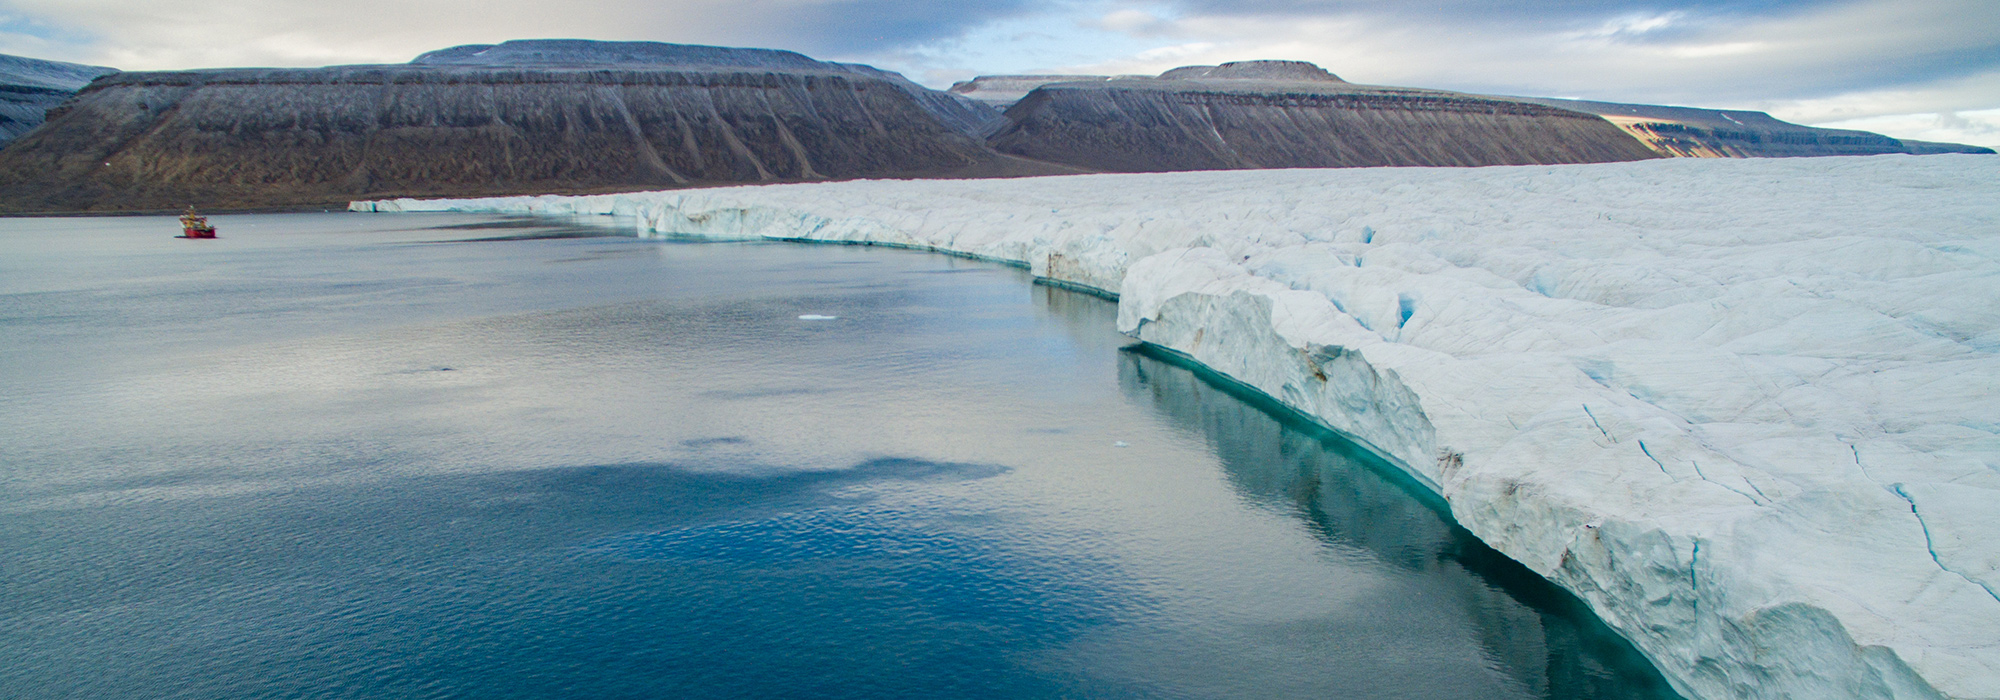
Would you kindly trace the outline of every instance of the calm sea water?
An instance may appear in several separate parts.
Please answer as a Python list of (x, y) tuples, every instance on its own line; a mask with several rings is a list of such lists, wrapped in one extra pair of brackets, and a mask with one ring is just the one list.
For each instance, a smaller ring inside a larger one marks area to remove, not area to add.
[(217, 217), (220, 241), (171, 240), (172, 218), (0, 219), (0, 698), (324, 698), (1027, 697), (1670, 698), (1654, 672), (1565, 596), (1479, 544), (1357, 449), (1195, 372), (1127, 346), (1109, 302), (1033, 285), (1024, 271), (926, 254), (858, 247), (656, 242), (596, 235), (593, 229), (483, 217), (321, 214)]

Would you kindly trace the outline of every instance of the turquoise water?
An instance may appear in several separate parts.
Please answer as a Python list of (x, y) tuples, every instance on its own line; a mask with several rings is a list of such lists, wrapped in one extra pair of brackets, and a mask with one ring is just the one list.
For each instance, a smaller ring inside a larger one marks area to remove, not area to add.
[(1654, 672), (1565, 596), (1479, 544), (1354, 447), (1113, 332), (1114, 304), (1033, 284), (1024, 271), (926, 254), (872, 248), (642, 241), (556, 224), (461, 216), (321, 215), (218, 216), (219, 241), (174, 241), (171, 218), (0, 220), (0, 697), (19, 698), (1092, 697), (1671, 698)]

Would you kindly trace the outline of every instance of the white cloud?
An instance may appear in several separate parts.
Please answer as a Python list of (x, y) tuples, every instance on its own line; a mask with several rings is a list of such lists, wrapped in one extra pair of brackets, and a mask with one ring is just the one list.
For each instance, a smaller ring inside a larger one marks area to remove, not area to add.
[(554, 3), (502, 0), (486, 3), (353, 0), (337, 3), (300, 2), (286, 3), (245, 0), (11, 0), (14, 11), (67, 27), (90, 40), (38, 47), (0, 44), (1, 52), (114, 66), (128, 71), (230, 66), (310, 66), (344, 63), (402, 62), (428, 50), (464, 43), (484, 43), (525, 36), (604, 35), (608, 38), (631, 38), (615, 18), (586, 7), (559, 10)]
[[(2000, 13), (1991, 12), (1993, 0), (1855, 0), (1766, 15), (1715, 15), (1693, 7), (1667, 12), (1609, 11), (1599, 18), (1571, 11), (1538, 25), (1530, 14), (1489, 22), (1472, 3), (1455, 12), (1393, 12), (1404, 5), (1277, 3), (1290, 14), (1226, 14), (1181, 0), (972, 0), (949, 19), (923, 0), (585, 0), (566, 4), (536, 0), (159, 0), (0, 0), (0, 52), (134, 69), (259, 65), (293, 66), (406, 61), (422, 52), (458, 44), (540, 37), (667, 41), (796, 49), (829, 59), (869, 61), (935, 86), (985, 73), (1043, 72), (1152, 73), (1183, 65), (1266, 58), (1312, 61), (1352, 81), (1485, 92), (1756, 109), (1806, 124), (1892, 118), (1924, 133), (1977, 133), (1984, 110), (2000, 109)], [(907, 38), (953, 22), (947, 30), (913, 44)], [(1971, 121), (1972, 127), (1943, 127), (1950, 113)]]
[(1963, 112), (2000, 107), (2000, 68), (1967, 76), (1879, 89), (1844, 92), (1804, 99), (1755, 101), (1748, 104), (1748, 108), (1765, 110), (1788, 120), (1814, 124), (1918, 113)]
[(1874, 131), (1898, 138), (1964, 143), (2000, 149), (2000, 69), (1975, 75), (1893, 88), (1851, 92), (1800, 100), (1764, 101), (1741, 106), (1767, 111), (1784, 120), (1816, 126)]
[[(1580, 30), (1571, 25), (1550, 26), (1544, 31), (1495, 31), (1469, 24), (1419, 23), (1394, 15), (1291, 16), (1197, 15), (1171, 19), (1172, 46), (1074, 64), (1077, 73), (1155, 73), (1179, 65), (1253, 59), (1310, 60), (1354, 82), (1443, 88), (1497, 94), (1567, 96), (1601, 100), (1767, 110), (1784, 119), (1814, 124), (1894, 115), (1905, 124), (1919, 114), (1935, 122), (1939, 113), (1979, 114), (2000, 106), (2000, 54), (1987, 49), (2000, 44), (2000, 13), (1989, 12), (1991, 0), (1862, 0), (1798, 14), (1725, 22), (1684, 12), (1623, 16)], [(1950, 73), (1978, 67), (1981, 54), (1988, 71), (1967, 77)], [(1978, 134), (1927, 126), (1921, 134)], [(1910, 138), (1938, 140), (1911, 131)]]
[(1648, 15), (1633, 15), (1616, 18), (1590, 30), (1572, 33), (1577, 38), (1595, 37), (1604, 38), (1644, 35), (1671, 27), (1685, 17), (1681, 11)]
[(1732, 56), (1750, 54), (1771, 50), (1771, 45), (1764, 42), (1754, 41), (1740, 41), (1724, 43), (1683, 45), (1670, 47), (1663, 52), (1668, 55), (1679, 58), (1702, 58), (1720, 56)]
[(1149, 36), (1170, 29), (1172, 23), (1151, 11), (1132, 8), (1126, 8), (1107, 13), (1088, 24), (1107, 31), (1136, 36)]
[(884, 49), (961, 32), (965, 27), (1023, 11), (1033, 0), (965, 0), (949, 6), (923, 0), (587, 0), (343, 0), (0, 0), (0, 12), (64, 30), (69, 39), (34, 42), (32, 36), (6, 34), (8, 26), (0, 22), (0, 52), (108, 65), (131, 71), (229, 66), (312, 66), (343, 63), (404, 62), (423, 52), (460, 44), (539, 38), (645, 40), (789, 49), (826, 54), (865, 48)]
[(2000, 150), (2000, 109), (1964, 112), (1951, 112), (1887, 115), (1815, 124), (1822, 127), (1870, 131), (1898, 138), (1948, 142), (1983, 146)]
[(1211, 53), (1216, 49), (1216, 45), (1208, 42), (1193, 42), (1155, 48), (1140, 52), (1133, 57), (1140, 61), (1156, 63), (1185, 61), (1193, 58), (1202, 57)]

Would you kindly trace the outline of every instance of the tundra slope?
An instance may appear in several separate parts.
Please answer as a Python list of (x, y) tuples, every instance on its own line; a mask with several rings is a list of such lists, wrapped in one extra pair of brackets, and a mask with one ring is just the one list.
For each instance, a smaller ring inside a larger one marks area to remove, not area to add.
[(1458, 521), (1498, 549), (1582, 597), (1692, 698), (2000, 698), (2000, 506), (2000, 241), (2000, 158), (1948, 155), (1922, 158), (1678, 159), (1603, 165), (1462, 169), (1356, 169), (1087, 176), (988, 182), (860, 182), (589, 197), (354, 203), (355, 210), (635, 215), (642, 233), (885, 243), (1018, 262), (1051, 279), (1120, 293), (1120, 327), (1144, 340), (1180, 351), (1366, 443), (1445, 497)]
[(910, 95), (923, 109), (952, 129), (976, 137), (997, 128), (1003, 122), (999, 111), (984, 103), (954, 94), (926, 88), (896, 73), (865, 65), (820, 61), (792, 51), (644, 42), (611, 42), (584, 40), (516, 40), (494, 45), (464, 45), (425, 53), (412, 60), (412, 65), (504, 66), (581, 66), (586, 65), (719, 66), (797, 71), (844, 71), (889, 82)]
[[(1780, 157), (1890, 154), (1993, 153), (1992, 149), (1968, 145), (1899, 139), (1864, 131), (1817, 128), (1785, 122), (1762, 112), (1523, 97), (1499, 97), (1503, 100), (1532, 103), (1599, 116), (1619, 127), (1663, 157)], [(1039, 87), (1059, 83), (1115, 87), (1129, 80), (1146, 80), (1152, 76), (1054, 75), (993, 75), (955, 83), (949, 92), (1003, 109), (1010, 107)], [(1159, 78), (1194, 78), (1227, 79), (1236, 63), (1223, 66), (1193, 66), (1170, 71)], [(1287, 79), (1318, 79), (1296, 72)]]
[(1253, 61), (1173, 69), (1156, 78), (1123, 78), (1041, 85), (1006, 110), (1008, 124), (987, 140), (1002, 153), (1094, 170), (1128, 172), (1306, 167), (1463, 166), (1605, 162), (1655, 158), (1659, 155), (1596, 115), (1542, 105), (1445, 91), (1353, 85), (1307, 62)]

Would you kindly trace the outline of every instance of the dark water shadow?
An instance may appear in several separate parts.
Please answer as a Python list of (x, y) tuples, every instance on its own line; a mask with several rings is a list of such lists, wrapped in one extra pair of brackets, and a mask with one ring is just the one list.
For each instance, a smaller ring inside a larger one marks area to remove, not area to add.
[(602, 238), (622, 237), (629, 238), (634, 236), (629, 232), (622, 232), (607, 228), (580, 226), (549, 227), (545, 222), (542, 226), (525, 233), (516, 234), (442, 240), (423, 242), (433, 244), (499, 242), (565, 239)]
[(1129, 398), (1152, 407), (1172, 424), (1205, 439), (1216, 452), (1232, 485), (1249, 501), (1299, 517), (1330, 548), (1364, 555), (1385, 567), (1452, 580), (1455, 594), (1474, 620), (1488, 660), (1541, 697), (1568, 699), (1671, 700), (1679, 697), (1651, 663), (1574, 596), (1488, 546), (1451, 519), (1442, 499), (1393, 466), (1347, 439), (1257, 391), (1181, 357), (1148, 345), (1138, 345), (1121, 352), (1120, 383)]
[(456, 238), (416, 242), (423, 244), (498, 242), (584, 238), (623, 237), (635, 237), (632, 219), (618, 217), (520, 216), (473, 222), (422, 227), (403, 230), (452, 232), (461, 231), (521, 231), (516, 233), (467, 238)]
[(550, 227), (554, 220), (540, 217), (508, 217), (495, 220), (433, 226), (415, 230), (437, 230), (444, 231), (467, 230), (533, 229)]
[[(20, 514), (0, 522), (0, 540), (23, 544), (0, 554), (10, 605), (0, 608), (1, 648), (22, 653), (0, 667), (0, 695), (15, 698), (96, 697), (306, 698), (1053, 697), (1064, 695), (1064, 681), (1018, 667), (1013, 655), (1058, 646), (1081, 628), (1132, 615), (1118, 581), (1078, 578), (1079, 564), (1021, 552), (943, 514), (884, 507), (870, 494), (882, 489), (941, 488), (1007, 473), (1001, 465), (881, 457), (834, 470), (785, 470), (741, 464), (617, 464), (400, 478), (259, 493)], [(62, 531), (64, 538), (30, 537), (28, 533)]]

